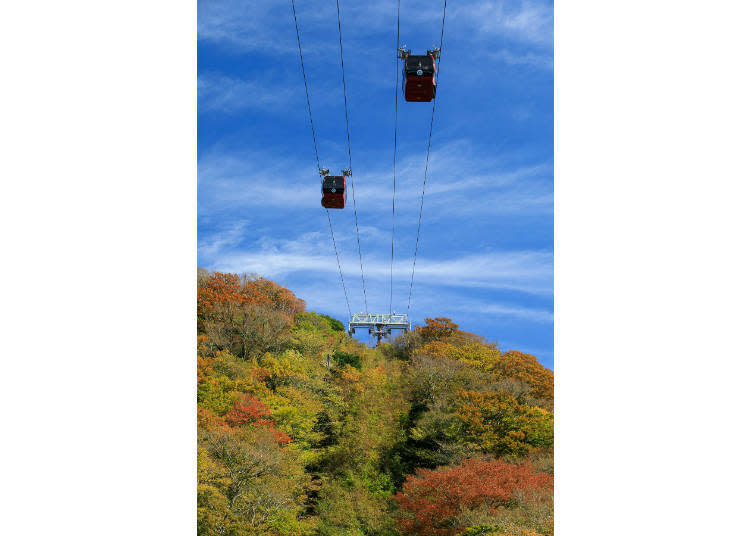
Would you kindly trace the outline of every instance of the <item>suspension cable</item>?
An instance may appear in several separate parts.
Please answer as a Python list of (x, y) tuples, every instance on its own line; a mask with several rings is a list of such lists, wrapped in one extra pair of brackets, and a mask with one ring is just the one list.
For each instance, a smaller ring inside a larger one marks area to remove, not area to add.
[(315, 155), (317, 166), (317, 171), (319, 171), (321, 167), (318, 152), (317, 143), (313, 120), (312, 116), (308, 85), (304, 65), (301, 44), (299, 27), (296, 14), (295, 1), (291, 0), (296, 31), (301, 68), (304, 82), (310, 124), (312, 133)]
[[(393, 294), (393, 276), (394, 254), (395, 230), (395, 210), (396, 188), (396, 167), (397, 145), (397, 125), (398, 111), (399, 89), (399, 58), (396, 54), (395, 66), (396, 64), (395, 75), (395, 104), (394, 127), (394, 143), (393, 166), (393, 188), (392, 211), (392, 230), (391, 253), (390, 282), (390, 296), (389, 313), (393, 312), (392, 302)], [(398, 51), (400, 38), (400, 0), (398, 0), (397, 15), (396, 48)]]
[(350, 305), (346, 288), (344, 281), (337, 248), (333, 232), (332, 224), (329, 211), (330, 210), (326, 209), (327, 216), (335, 253), (338, 267), (343, 289), (344, 289), (345, 298), (349, 315), (350, 319), (352, 316)]
[[(341, 23), (339, 0), (336, 1), (340, 51), (343, 93), (344, 95), (344, 105), (346, 125), (347, 145), (349, 165), (350, 173), (352, 169), (352, 163), (348, 108), (346, 89), (344, 64)], [(355, 194), (353, 172), (350, 176), (350, 181), (352, 188), (352, 195), (356, 234), (358, 251), (361, 271), (362, 287), (365, 306), (365, 311), (369, 314), (366, 292), (360, 237), (358, 222), (357, 208)]]
[[(407, 310), (407, 315), (410, 310), (416, 260), (417, 256), (423, 210), (424, 197), (426, 185), (433, 127), (437, 97), (436, 92), (433, 102), (432, 112), (428, 139), (427, 152), (422, 190), (420, 203), (420, 207), (413, 263), (410, 284), (408, 303)], [(440, 39), (439, 54), (436, 69), (436, 78), (439, 82), (439, 69), (442, 56), (442, 51), (444, 34), (445, 16), (446, 12), (447, 0), (444, 0), (444, 5)]]
[[(309, 90), (304, 66), (299, 27), (296, 12), (295, 1), (291, 0), (298, 44), (300, 62), (304, 83), (310, 124), (311, 128), (317, 168), (316, 169), (316, 175), (321, 169), (316, 137), (311, 109)], [(337, 248), (332, 224), (329, 211), (326, 209), (330, 231), (335, 253), (341, 281), (350, 318), (351, 318), (351, 310), (349, 302), (347, 290), (345, 285)]]

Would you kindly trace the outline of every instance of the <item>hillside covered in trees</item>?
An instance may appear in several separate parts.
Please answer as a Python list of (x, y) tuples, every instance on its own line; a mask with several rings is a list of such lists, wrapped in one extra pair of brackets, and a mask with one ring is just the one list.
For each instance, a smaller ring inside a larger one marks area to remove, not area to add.
[(535, 536), (553, 533), (553, 375), (533, 356), (516, 351), (503, 351), (477, 335), (463, 331), (448, 318), (426, 318), (423, 325), (379, 348), (369, 348), (348, 336), (341, 321), (305, 310), (305, 303), (288, 290), (266, 279), (198, 270), (198, 535), (355, 536), (479, 536)]

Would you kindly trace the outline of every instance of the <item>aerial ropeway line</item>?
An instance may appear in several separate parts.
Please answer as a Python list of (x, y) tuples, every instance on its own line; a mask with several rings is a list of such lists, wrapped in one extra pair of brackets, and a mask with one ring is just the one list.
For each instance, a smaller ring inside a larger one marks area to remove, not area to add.
[[(321, 167), (306, 75), (303, 58), (299, 26), (296, 13), (295, 0), (291, 0), (298, 45), (301, 69), (303, 77), (317, 169), (321, 179), (321, 204), (326, 211), (340, 278), (350, 318), (348, 332), (352, 336), (358, 328), (367, 328), (370, 335), (375, 336), (379, 345), (383, 336), (390, 335), (393, 330), (411, 330), (408, 314), (411, 306), (414, 277), (422, 219), (436, 104), (437, 82), (443, 41), (447, 0), (444, 0), (440, 46), (430, 49), (423, 55), (415, 55), (403, 45), (399, 46), (400, 36), (400, 0), (398, 0), (396, 34), (396, 83), (394, 125), (393, 186), (390, 283), (389, 314), (370, 314), (368, 306), (356, 202), (352, 172), (351, 140), (344, 63), (340, 0), (336, 0), (338, 31), (348, 159), (349, 166), (339, 175), (331, 175), (329, 169)], [(396, 162), (398, 139), (399, 73), (401, 75), (401, 91), (406, 102), (433, 102), (427, 146), (427, 152), (409, 290), (407, 314), (393, 313), (393, 269), (395, 249)], [(352, 314), (330, 215), (329, 209), (340, 210), (346, 208), (347, 186), (351, 187), (355, 227), (360, 266), (365, 313)], [(404, 60), (403, 69), (399, 72), (397, 60)]]
[[(345, 208), (345, 176), (351, 176), (351, 152), (349, 148), (349, 168), (343, 171), (341, 176), (335, 178), (331, 181), (326, 182), (329, 171), (321, 167), (311, 106), (308, 83), (304, 64), (299, 25), (297, 17), (295, 1), (291, 0), (293, 17), (295, 26), (301, 70), (303, 77), (309, 120), (311, 128), (316, 165), (316, 170), (321, 176), (321, 186), (322, 196), (321, 203), (325, 208), (340, 278), (348, 311), (351, 317), (351, 310), (346, 285), (344, 279), (334, 233), (333, 226), (330, 215), (329, 208)], [(347, 141), (349, 141), (348, 112), (346, 110), (347, 130)], [(342, 72), (343, 81), (343, 47), (341, 50)], [(362, 271), (363, 292), (365, 292), (364, 276)], [(326, 198), (326, 185), (330, 195)], [(365, 305), (367, 304), (365, 294)]]

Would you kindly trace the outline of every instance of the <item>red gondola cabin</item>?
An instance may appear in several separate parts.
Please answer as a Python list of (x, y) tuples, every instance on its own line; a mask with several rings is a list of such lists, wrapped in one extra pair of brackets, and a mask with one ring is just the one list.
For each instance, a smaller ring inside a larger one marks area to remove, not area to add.
[(345, 208), (346, 198), (346, 191), (345, 176), (324, 176), (322, 183), (322, 197), (321, 202), (322, 206), (328, 209), (341, 209)]
[(403, 87), (404, 94), (406, 102), (427, 102), (432, 101), (435, 96), (436, 90), (435, 67), (435, 59), (432, 54), (422, 55), (412, 55), (408, 54), (405, 59), (404, 64)]

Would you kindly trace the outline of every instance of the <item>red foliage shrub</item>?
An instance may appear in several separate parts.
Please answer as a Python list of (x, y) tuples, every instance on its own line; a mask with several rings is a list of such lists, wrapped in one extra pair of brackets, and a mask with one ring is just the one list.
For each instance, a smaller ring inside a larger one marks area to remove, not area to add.
[(273, 436), (276, 441), (280, 444), (284, 445), (290, 443), (292, 440), (290, 436), (284, 432), (280, 430), (273, 428), (269, 429)]
[(254, 427), (267, 427), (279, 443), (284, 444), (291, 442), (291, 438), (285, 433), (275, 428), (276, 422), (271, 418), (271, 412), (269, 407), (256, 398), (248, 394), (244, 394), (234, 402), (233, 408), (227, 414), (224, 418), (227, 423), (233, 427), (239, 426), (245, 424), (249, 424)]
[(266, 419), (263, 417), (271, 417), (271, 412), (269, 407), (256, 398), (246, 394), (235, 401), (233, 409), (225, 416), (225, 420), (232, 426), (238, 426), (246, 423), (250, 423), (254, 426), (274, 425), (273, 419)]
[(525, 497), (530, 497), (539, 492), (552, 492), (553, 475), (535, 472), (528, 465), (512, 465), (499, 460), (487, 461), (471, 459), (456, 467), (445, 467), (434, 470), (417, 469), (416, 474), (408, 476), (401, 492), (394, 497), (404, 514), (398, 521), (403, 533), (424, 536), (453, 536), (465, 529), (455, 523), (456, 516), (464, 509), (472, 509), (483, 506), (495, 509), (512, 505)]

